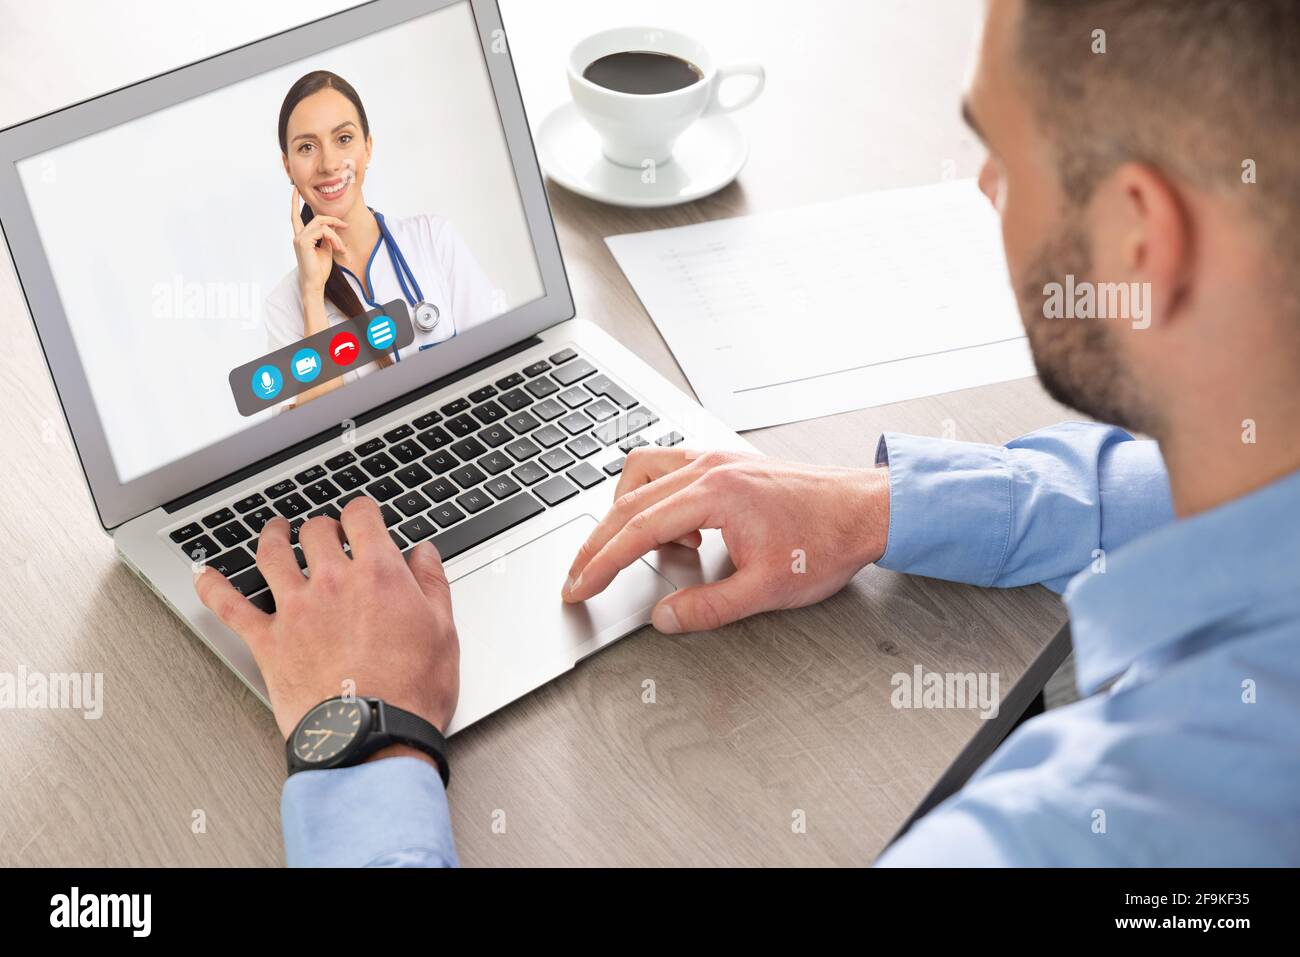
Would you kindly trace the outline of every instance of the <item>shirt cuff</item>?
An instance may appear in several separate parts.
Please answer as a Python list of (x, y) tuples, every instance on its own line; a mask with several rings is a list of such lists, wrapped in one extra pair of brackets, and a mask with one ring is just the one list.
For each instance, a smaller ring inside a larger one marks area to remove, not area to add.
[(876, 464), (889, 466), (890, 514), (887, 547), (877, 565), (894, 571), (991, 587), (998, 580), (1010, 543), (1012, 516), (1012, 476), (1005, 447), (954, 441), (888, 432), (882, 435), (877, 448)]
[(458, 866), (445, 790), (439, 773), (432, 765), (414, 757), (392, 757), (341, 769), (302, 771), (287, 778), (282, 793), (281, 809), (287, 865), (293, 867)]

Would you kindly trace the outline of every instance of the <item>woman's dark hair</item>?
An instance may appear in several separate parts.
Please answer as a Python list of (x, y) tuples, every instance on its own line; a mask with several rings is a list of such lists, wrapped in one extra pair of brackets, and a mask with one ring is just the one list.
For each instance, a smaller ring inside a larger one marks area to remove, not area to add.
[[(278, 123), (278, 139), (282, 153), (287, 154), (287, 127), (292, 112), (302, 100), (324, 89), (334, 89), (348, 99), (357, 110), (364, 138), (369, 138), (370, 132), (366, 110), (356, 90), (343, 78), (329, 71), (317, 70), (302, 76), (291, 86), (281, 106)], [(363, 314), (366, 309), (347, 280), (337, 263), (333, 263), (324, 288), (325, 297), (348, 318)], [(305, 201), (300, 214), (304, 225), (310, 222), (315, 213)], [(391, 363), (392, 359), (386, 356), (378, 362), (381, 366)]]

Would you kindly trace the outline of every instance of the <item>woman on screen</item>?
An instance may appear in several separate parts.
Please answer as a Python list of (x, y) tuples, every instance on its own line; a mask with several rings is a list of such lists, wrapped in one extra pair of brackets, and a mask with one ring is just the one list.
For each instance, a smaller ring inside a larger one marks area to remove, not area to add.
[[(395, 299), (405, 300), (415, 333), (415, 342), (376, 361), (361, 364), (292, 398), (286, 408), (308, 401), (372, 371), (390, 365), (494, 317), (504, 306), (472, 253), (447, 220), (431, 213), (391, 219), (367, 206), (362, 195), (374, 144), (365, 109), (353, 86), (329, 71), (316, 71), (299, 78), (288, 91), (279, 113), (278, 134), (284, 168), (292, 185), (291, 220), (296, 268), (282, 279), (266, 299), (265, 312), (270, 350), (281, 348)], [(320, 353), (322, 365), (350, 364), (359, 350), (342, 341), (337, 356)], [(320, 377), (309, 365), (303, 370), (305, 377)]]

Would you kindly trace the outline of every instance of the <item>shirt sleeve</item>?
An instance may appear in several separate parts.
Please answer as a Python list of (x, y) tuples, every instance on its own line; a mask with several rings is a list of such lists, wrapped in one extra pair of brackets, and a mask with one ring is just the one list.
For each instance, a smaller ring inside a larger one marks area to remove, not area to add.
[(1073, 575), (1103, 558), (1106, 552), (1174, 519), (1167, 474), (1155, 441), (1138, 440), (1120, 428), (1089, 423), (1063, 423), (997, 446), (886, 433), (878, 445), (877, 463), (890, 466), (890, 523), (887, 548), (878, 565), (895, 571), (992, 587), (1011, 587), (1039, 582), (1060, 593)]
[(428, 763), (413, 757), (392, 757), (347, 768), (299, 772), (289, 777), (283, 788), (281, 809), (287, 866), (294, 867), (458, 867), (445, 791), (439, 772)]

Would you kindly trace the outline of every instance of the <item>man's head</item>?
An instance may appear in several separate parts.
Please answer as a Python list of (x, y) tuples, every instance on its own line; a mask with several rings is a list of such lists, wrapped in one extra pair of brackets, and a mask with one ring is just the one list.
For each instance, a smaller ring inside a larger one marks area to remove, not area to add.
[[(1165, 437), (1188, 407), (1187, 398), (1213, 378), (1220, 402), (1247, 401), (1283, 360), (1300, 367), (1300, 95), (1300, 0), (989, 0), (984, 35), (964, 110), (990, 151), (980, 184), (1000, 211), (1008, 262), (1041, 379), (1053, 397), (1098, 418)], [(1227, 409), (1239, 420), (1253, 410)]]

